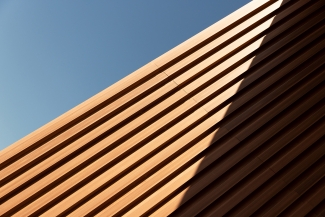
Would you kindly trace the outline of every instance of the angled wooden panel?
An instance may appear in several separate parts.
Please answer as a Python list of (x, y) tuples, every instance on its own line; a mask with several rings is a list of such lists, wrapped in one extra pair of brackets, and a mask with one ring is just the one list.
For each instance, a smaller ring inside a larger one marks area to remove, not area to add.
[(314, 214), (323, 212), (324, 147), (325, 79), (324, 1), (294, 0), (255, 0), (141, 68), (115, 84), (0, 152), (0, 216), (138, 216), (142, 215), (165, 216), (187, 216), (200, 215), (204, 216), (239, 215), (245, 216)]

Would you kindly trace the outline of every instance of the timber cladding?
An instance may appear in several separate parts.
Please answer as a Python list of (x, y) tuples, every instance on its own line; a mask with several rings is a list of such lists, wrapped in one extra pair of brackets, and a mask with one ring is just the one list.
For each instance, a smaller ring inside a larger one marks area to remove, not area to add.
[(251, 216), (325, 216), (325, 75), (324, 0), (257, 0), (251, 2), (93, 97), (0, 152), (0, 216), (168, 216)]

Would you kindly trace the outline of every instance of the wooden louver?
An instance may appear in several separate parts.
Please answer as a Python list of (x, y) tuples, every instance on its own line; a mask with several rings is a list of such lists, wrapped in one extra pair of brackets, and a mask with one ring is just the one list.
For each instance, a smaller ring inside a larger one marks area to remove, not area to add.
[(324, 0), (257, 0), (251, 2), (88, 100), (0, 152), (0, 216), (149, 216), (195, 216), (251, 216), (325, 216), (325, 73)]

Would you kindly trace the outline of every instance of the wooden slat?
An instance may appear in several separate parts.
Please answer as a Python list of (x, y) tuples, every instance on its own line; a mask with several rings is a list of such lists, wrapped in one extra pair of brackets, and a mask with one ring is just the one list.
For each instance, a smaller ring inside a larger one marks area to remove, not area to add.
[(307, 217), (316, 216), (325, 216), (325, 199), (321, 202), (313, 209), (306, 215)]

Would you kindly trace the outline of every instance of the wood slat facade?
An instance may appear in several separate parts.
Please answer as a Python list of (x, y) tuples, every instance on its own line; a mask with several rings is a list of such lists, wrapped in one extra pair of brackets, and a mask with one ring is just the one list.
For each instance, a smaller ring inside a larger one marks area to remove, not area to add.
[(325, 0), (255, 0), (246, 5), (113, 85), (0, 152), (0, 216), (207, 216), (325, 216), (325, 36)]

